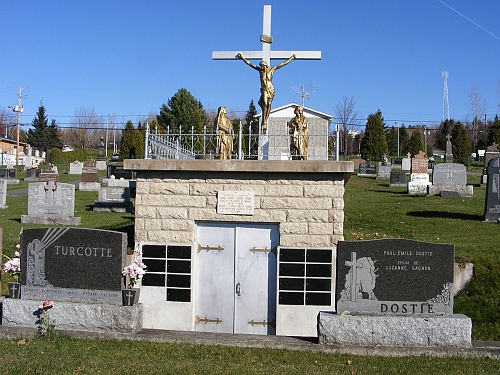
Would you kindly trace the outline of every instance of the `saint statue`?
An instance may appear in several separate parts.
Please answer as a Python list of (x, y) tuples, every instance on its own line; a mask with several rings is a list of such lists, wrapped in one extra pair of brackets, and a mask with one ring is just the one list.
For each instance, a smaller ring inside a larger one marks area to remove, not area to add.
[(238, 52), (237, 57), (242, 60), (248, 65), (260, 73), (261, 89), (261, 96), (258, 103), (262, 110), (262, 131), (265, 135), (267, 131), (267, 121), (271, 110), (271, 106), (275, 93), (274, 87), (272, 83), (273, 73), (278, 69), (288, 64), (292, 60), (296, 58), (296, 55), (294, 54), (288, 59), (280, 64), (273, 67), (269, 67), (266, 61), (261, 61), (258, 67), (242, 56), (242, 54)]
[(290, 151), (293, 160), (308, 160), (308, 144), (309, 132), (307, 119), (303, 116), (303, 107), (297, 106), (294, 111), (295, 115), (295, 118), (291, 119), (288, 123), (290, 138)]
[(226, 107), (222, 106), (218, 108), (218, 111), (216, 121), (217, 147), (217, 152), (219, 155), (219, 159), (230, 159), (233, 151), (233, 138), (234, 138), (232, 125), (230, 121), (227, 117), (227, 112)]

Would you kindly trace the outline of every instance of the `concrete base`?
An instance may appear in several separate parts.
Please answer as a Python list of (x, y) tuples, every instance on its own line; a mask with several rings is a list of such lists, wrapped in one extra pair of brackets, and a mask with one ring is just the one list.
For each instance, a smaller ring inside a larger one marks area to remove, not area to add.
[(456, 192), (458, 193), (460, 197), (473, 197), (473, 185), (429, 185), (428, 190), (428, 195), (438, 195), (442, 192), (440, 191), (452, 192)]
[(115, 203), (108, 203), (95, 201), (95, 203), (93, 207), (93, 211), (98, 212), (113, 212), (124, 213), (128, 212), (133, 213), (134, 211), (134, 207), (132, 203), (133, 202), (130, 202), (126, 205), (119, 205)]
[(46, 225), (60, 225), (81, 226), (81, 217), (59, 218), (32, 217), (28, 215), (21, 215), (21, 223), (41, 224)]
[(3, 179), (5, 180), (7, 184), (19, 184), (19, 179), (13, 179), (5, 178), (7, 179)]
[(97, 169), (102, 170), (107, 170), (107, 164), (105, 160), (97, 160), (95, 165)]
[(472, 326), (471, 319), (461, 314), (455, 314), (450, 317), (423, 317), (391, 316), (337, 315), (335, 313), (321, 312), (318, 319), (319, 344), (369, 345), (408, 346), (438, 346), (469, 347), (473, 344), (471, 338)]
[[(134, 333), (138, 331), (142, 328), (143, 313), (143, 308), (142, 304), (128, 307), (117, 304), (94, 304), (86, 302), (78, 303), (56, 301), (53, 308), (49, 310), (50, 319), (55, 325), (55, 329), (100, 332), (109, 332)], [(11, 299), (6, 298), (2, 302), (3, 311), (2, 318), (2, 325), (9, 326), (37, 328), (38, 313), (39, 307), (43, 301), (41, 300)]]
[(80, 182), (79, 185), (79, 190), (82, 191), (99, 191), (100, 187), (101, 189), (101, 184), (98, 182)]

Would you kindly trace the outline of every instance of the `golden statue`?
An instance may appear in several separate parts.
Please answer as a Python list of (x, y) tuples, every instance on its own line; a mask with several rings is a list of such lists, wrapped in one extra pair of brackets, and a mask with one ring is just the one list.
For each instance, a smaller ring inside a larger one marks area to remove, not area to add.
[(275, 93), (274, 87), (272, 83), (273, 73), (278, 69), (288, 64), (292, 60), (296, 58), (296, 55), (294, 54), (287, 60), (273, 67), (269, 67), (266, 61), (261, 61), (258, 67), (251, 63), (250, 61), (243, 57), (241, 53), (237, 53), (237, 57), (242, 60), (248, 65), (260, 73), (261, 89), (261, 96), (258, 103), (262, 110), (262, 131), (265, 135), (267, 131), (267, 122), (270, 112), (272, 103)]
[(218, 108), (216, 123), (217, 145), (217, 152), (219, 155), (219, 159), (230, 159), (233, 151), (233, 138), (234, 138), (232, 125), (230, 121), (226, 116), (227, 112), (225, 105)]
[(290, 150), (293, 160), (308, 160), (308, 144), (309, 132), (307, 119), (303, 116), (303, 107), (297, 106), (294, 111), (295, 117), (288, 122), (289, 129), (289, 133), (291, 136)]

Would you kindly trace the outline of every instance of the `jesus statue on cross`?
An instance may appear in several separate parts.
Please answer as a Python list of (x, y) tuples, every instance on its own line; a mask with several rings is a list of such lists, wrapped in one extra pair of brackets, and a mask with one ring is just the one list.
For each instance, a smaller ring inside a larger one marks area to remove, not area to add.
[(241, 53), (237, 53), (237, 57), (242, 60), (248, 65), (260, 73), (261, 90), (261, 95), (258, 103), (262, 110), (262, 130), (264, 134), (266, 134), (267, 128), (267, 121), (270, 113), (271, 107), (275, 92), (272, 82), (273, 75), (276, 70), (288, 64), (292, 60), (296, 58), (295, 54), (285, 61), (273, 67), (269, 67), (266, 61), (261, 61), (258, 67), (245, 58)]
[[(305, 60), (314, 60), (321, 59), (321, 51), (271, 51), (270, 46), (273, 40), (271, 33), (271, 5), (265, 5), (263, 17), (263, 31), (260, 37), (262, 44), (262, 51), (238, 51), (240, 52), (227, 51), (223, 52), (219, 51), (213, 51), (212, 58), (217, 60), (236, 59), (242, 59), (247, 65), (260, 72), (261, 90), (261, 96), (258, 102), (262, 110), (262, 133), (266, 135), (267, 125), (267, 121), (270, 115), (271, 107), (275, 92), (272, 80), (274, 72), (278, 69), (286, 65), (292, 60), (296, 59)], [(285, 61), (271, 68), (271, 59), (280, 59)], [(257, 67), (248, 60), (262, 60)]]

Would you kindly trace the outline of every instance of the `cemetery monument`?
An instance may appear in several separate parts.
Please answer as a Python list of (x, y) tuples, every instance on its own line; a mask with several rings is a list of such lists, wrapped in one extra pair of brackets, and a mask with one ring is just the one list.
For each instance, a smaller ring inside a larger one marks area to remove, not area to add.
[(492, 159), (489, 162), (487, 170), (487, 186), (485, 203), (484, 216), (484, 221), (491, 222), (495, 222), (500, 223), (500, 157)]

